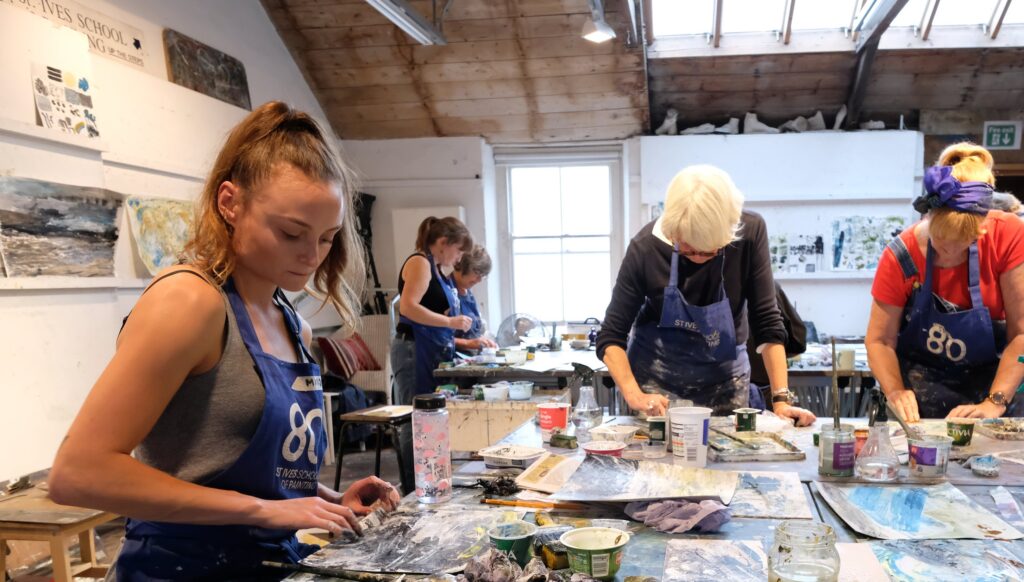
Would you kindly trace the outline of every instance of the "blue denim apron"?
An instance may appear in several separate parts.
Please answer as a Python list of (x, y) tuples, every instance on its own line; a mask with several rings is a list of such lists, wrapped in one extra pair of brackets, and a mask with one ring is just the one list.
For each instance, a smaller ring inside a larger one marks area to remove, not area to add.
[[(263, 351), (242, 300), (230, 278), (224, 286), (241, 337), (252, 358), (265, 390), (265, 400), (261, 419), (249, 445), (232, 465), (201, 486), (235, 491), (262, 499), (275, 500), (316, 496), (319, 470), (326, 447), (322, 408), (323, 398), (320, 371), (302, 342), (300, 322), (280, 290), (275, 295), (277, 305), (282, 311), (296, 349), (305, 361), (298, 363), (283, 362)], [(172, 580), (279, 580), (283, 575), (278, 571), (269, 571), (260, 564), (264, 560), (294, 563), (315, 551), (318, 547), (299, 543), (292, 530), (276, 530), (244, 525), (201, 525), (158, 522), (129, 519), (126, 528), (126, 538), (116, 565), (117, 581)]]
[(663, 305), (659, 321), (635, 325), (627, 354), (635, 379), (642, 389), (661, 393), (673, 398), (690, 399), (695, 405), (712, 407), (715, 414), (730, 414), (734, 408), (746, 406), (749, 400), (749, 362), (745, 344), (737, 344), (735, 327), (730, 304), (724, 288), (724, 253), (719, 255), (723, 277), (719, 287), (718, 300), (706, 306), (688, 304), (679, 287), (678, 267), (679, 253), (676, 247), (672, 255), (669, 283), (664, 289)]
[[(921, 418), (942, 418), (956, 405), (980, 403), (988, 394), (999, 364), (999, 353), (1006, 347), (1005, 322), (993, 322), (981, 296), (977, 242), (971, 245), (968, 252), (968, 285), (971, 301), (970, 309), (948, 312), (938, 307), (933, 292), (933, 250), (929, 242), (927, 253), (925, 277), (922, 286), (915, 291), (903, 312), (903, 320), (897, 341), (897, 351), (905, 387), (914, 390)], [(917, 271), (903, 241), (897, 238), (889, 245), (907, 278), (915, 276)]]
[[(424, 325), (415, 322), (401, 314), (399, 321), (412, 327), (415, 347), (415, 373), (416, 383), (414, 395), (433, 393), (437, 384), (433, 376), (433, 372), (441, 362), (453, 360), (455, 354), (454, 339), (454, 329)], [(453, 316), (460, 314), (460, 302), (454, 284), (440, 272), (431, 254), (426, 254), (431, 270), (432, 276), (438, 280), (445, 295), (449, 308), (446, 312)]]
[(471, 318), (472, 322), (470, 329), (464, 332), (460, 330), (455, 330), (455, 337), (462, 339), (474, 339), (480, 337), (482, 333), (482, 329), (481, 318), (475, 297), (470, 289), (467, 291), (465, 296), (459, 296), (460, 310), (461, 315), (467, 316)]

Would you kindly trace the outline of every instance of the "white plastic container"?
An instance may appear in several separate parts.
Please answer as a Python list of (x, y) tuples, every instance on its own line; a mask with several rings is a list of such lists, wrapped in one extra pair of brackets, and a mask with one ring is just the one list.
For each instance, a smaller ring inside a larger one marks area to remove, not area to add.
[(636, 434), (638, 427), (625, 425), (601, 425), (594, 428), (590, 429), (590, 435), (596, 440), (606, 440), (628, 443), (632, 437)]
[(509, 397), (509, 386), (505, 383), (496, 383), (498, 384), (482, 385), (484, 400), (489, 402), (506, 401)]
[(706, 467), (707, 457), (709, 422), (712, 409), (703, 407), (678, 407), (669, 409), (669, 415), (671, 419), (671, 434), (672, 450), (674, 457), (674, 464), (683, 466)]
[(526, 381), (515, 381), (509, 383), (509, 391), (508, 396), (510, 400), (529, 400), (532, 396), (534, 386), (534, 382)]
[(527, 360), (527, 352), (523, 350), (508, 350), (505, 355), (505, 363), (510, 366), (523, 365)]
[(496, 445), (478, 451), (488, 468), (513, 468), (524, 469), (529, 466), (544, 454), (545, 450), (541, 448), (512, 445)]

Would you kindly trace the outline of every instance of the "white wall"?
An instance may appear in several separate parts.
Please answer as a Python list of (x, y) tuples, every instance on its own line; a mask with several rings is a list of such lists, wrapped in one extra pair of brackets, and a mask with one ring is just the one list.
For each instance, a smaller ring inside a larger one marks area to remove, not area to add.
[[(0, 174), (88, 186), (106, 187), (126, 194), (186, 199), (194, 197), (227, 131), (248, 112), (166, 81), (161, 29), (168, 26), (240, 59), (245, 66), (253, 105), (281, 98), (323, 120), (323, 113), (259, 3), (247, 1), (78, 0), (81, 4), (141, 30), (148, 49), (145, 71), (89, 52), (87, 37), (0, 1), (0, 104)], [(49, 467), (58, 444), (89, 389), (112, 354), (120, 319), (131, 308), (147, 275), (132, 255), (124, 217), (115, 261), (116, 279), (101, 281), (69, 281), (61, 288), (21, 289), (50, 285), (43, 280), (0, 281), (0, 443), (0, 475), (8, 477)], [(32, 62), (68, 67), (91, 74), (100, 139), (61, 138), (35, 126), (29, 71)]]

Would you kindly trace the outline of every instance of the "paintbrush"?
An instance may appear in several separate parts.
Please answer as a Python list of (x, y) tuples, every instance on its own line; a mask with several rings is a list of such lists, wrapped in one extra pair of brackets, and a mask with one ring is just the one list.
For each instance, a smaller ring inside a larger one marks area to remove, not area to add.
[(743, 440), (739, 438), (720, 429), (711, 427), (713, 428), (709, 429), (714, 432), (722, 435), (738, 443), (743, 447), (758, 450), (760, 449), (760, 445), (754, 443), (750, 443)]
[(886, 398), (886, 408), (896, 419), (905, 432), (908, 438), (913, 438), (917, 439), (920, 438), (917, 430), (910, 427), (900, 414), (895, 409)]
[(330, 568), (314, 566), (298, 563), (284, 563), (272, 561), (262, 561), (262, 565), (267, 567), (298, 572), (322, 575), (340, 579), (349, 582), (399, 582), (405, 578), (405, 574), (397, 576), (359, 572), (336, 568)]
[(560, 503), (529, 500), (509, 500), (486, 498), (482, 498), (480, 503), (485, 504), (516, 507), (525, 507), (541, 509), (559, 509), (582, 510), (589, 509), (585, 505), (574, 503)]
[(840, 431), (840, 412), (839, 393), (837, 367), (837, 360), (835, 338), (831, 337), (831, 344), (832, 384), (833, 409), (834, 429), (837, 433)]

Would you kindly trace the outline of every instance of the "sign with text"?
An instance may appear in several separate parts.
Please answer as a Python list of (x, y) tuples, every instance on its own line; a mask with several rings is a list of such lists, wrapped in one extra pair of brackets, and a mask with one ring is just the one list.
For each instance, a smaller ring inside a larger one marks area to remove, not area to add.
[(94, 10), (71, 1), (59, 0), (0, 0), (0, 5), (5, 4), (26, 10), (34, 14), (45, 18), (58, 25), (70, 28), (87, 35), (91, 51), (143, 69), (148, 47), (140, 30), (114, 19)]
[(1024, 122), (1020, 121), (984, 121), (983, 143), (985, 147), (991, 150), (1000, 150), (1021, 149), (1021, 142), (1022, 126)]

